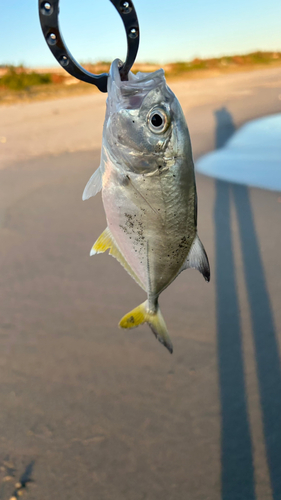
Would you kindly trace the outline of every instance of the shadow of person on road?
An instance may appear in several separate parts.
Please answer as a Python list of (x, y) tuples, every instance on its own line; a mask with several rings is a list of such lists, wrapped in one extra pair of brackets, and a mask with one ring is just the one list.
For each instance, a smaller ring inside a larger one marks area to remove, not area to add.
[(267, 288), (264, 270), (253, 216), (248, 188), (241, 185), (234, 185), (233, 190), (234, 202), (238, 220), (239, 230), (243, 259), (243, 263), (246, 286), (250, 308), (257, 372), (265, 442), (273, 499), (281, 500), (281, 375), (279, 349), (269, 295)]
[(234, 134), (236, 128), (231, 115), (227, 108), (223, 107), (214, 111), (216, 123), (215, 136), (215, 144), (217, 150), (223, 147), (231, 136)]
[[(244, 499), (255, 500), (252, 447), (247, 406), (243, 356), (242, 349), (242, 335), (235, 273), (230, 213), (230, 196), (233, 185), (223, 181), (216, 180), (216, 198), (214, 214), (215, 222), (216, 268), (215, 274), (216, 284), (216, 296), (217, 332), (219, 375), (221, 407), (221, 430), (222, 500), (230, 500)], [(216, 125), (216, 149), (223, 147), (229, 138), (233, 135), (235, 128), (231, 115), (225, 107), (215, 111)]]
[[(281, 500), (281, 376), (278, 346), (272, 313), (252, 210), (248, 187), (216, 180), (216, 199), (214, 211), (216, 250), (217, 334), (222, 427), (221, 432), (222, 500), (246, 499), (251, 500), (256, 498), (254, 480), (253, 453), (246, 395), (244, 362), (242, 348), (242, 335), (234, 261), (230, 213), (231, 201), (233, 201), (237, 216), (242, 253), (245, 281), (249, 301), (262, 413), (264, 434), (272, 491), (274, 500)], [(225, 107), (215, 111), (216, 125), (216, 149), (223, 147), (236, 129), (230, 113)]]

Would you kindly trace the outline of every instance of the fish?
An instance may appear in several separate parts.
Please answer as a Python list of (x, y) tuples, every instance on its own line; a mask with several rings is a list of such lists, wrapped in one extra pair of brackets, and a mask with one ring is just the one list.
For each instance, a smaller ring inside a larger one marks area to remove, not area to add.
[(125, 315), (119, 323), (119, 327), (126, 329), (134, 328), (147, 322), (155, 336), (172, 354), (173, 347), (166, 324), (159, 307), (159, 296), (175, 279), (184, 269), (195, 268), (202, 274), (206, 281), (210, 281), (210, 269), (207, 255), (197, 233), (197, 197), (193, 159), (190, 137), (184, 114), (177, 98), (167, 85), (163, 69), (148, 73), (140, 72), (133, 74), (130, 70), (127, 81), (121, 81), (119, 68), (122, 63), (117, 58), (111, 66), (108, 78), (108, 93), (103, 131), (100, 166), (91, 177), (86, 186), (82, 197), (84, 201), (102, 191), (102, 198), (108, 226), (93, 245), (90, 255), (95, 255), (109, 250), (109, 254), (116, 258), (128, 273), (147, 294), (147, 300)]

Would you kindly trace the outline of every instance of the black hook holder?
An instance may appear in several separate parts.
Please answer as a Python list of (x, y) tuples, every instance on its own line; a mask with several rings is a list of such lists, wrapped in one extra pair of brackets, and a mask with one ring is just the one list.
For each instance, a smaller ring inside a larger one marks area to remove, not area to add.
[[(80, 80), (95, 85), (103, 92), (107, 92), (107, 87), (108, 73), (104, 73), (97, 75), (91, 73), (84, 69), (74, 58), (67, 47), (63, 39), (59, 26), (59, 0), (39, 0), (39, 13), (41, 26), (46, 42), (54, 56), (62, 67), (70, 74)], [(139, 44), (139, 26), (136, 12), (133, 4), (131, 0), (110, 0), (118, 12), (122, 19), (126, 31), (127, 41), (127, 54), (125, 63), (119, 68), (121, 80), (127, 80), (129, 72), (136, 58)]]

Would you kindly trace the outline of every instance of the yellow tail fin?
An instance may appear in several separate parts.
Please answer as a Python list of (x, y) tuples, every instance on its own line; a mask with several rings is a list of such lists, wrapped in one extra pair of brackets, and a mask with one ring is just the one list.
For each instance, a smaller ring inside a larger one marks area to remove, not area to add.
[(171, 340), (169, 336), (165, 322), (158, 305), (155, 313), (149, 311), (147, 301), (146, 301), (128, 313), (123, 317), (119, 323), (119, 327), (124, 328), (134, 328), (146, 322), (148, 323), (151, 329), (158, 340), (172, 353), (173, 351), (173, 346)]

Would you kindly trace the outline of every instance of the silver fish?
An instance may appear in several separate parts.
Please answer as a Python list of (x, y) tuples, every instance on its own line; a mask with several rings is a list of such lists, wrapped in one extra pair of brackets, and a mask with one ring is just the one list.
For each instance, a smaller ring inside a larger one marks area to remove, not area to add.
[(91, 255), (107, 251), (117, 259), (131, 276), (147, 292), (147, 300), (123, 317), (118, 325), (122, 328), (133, 328), (143, 323), (147, 322), (158, 340), (166, 346), (172, 354), (173, 348), (158, 302), (159, 294), (186, 268), (197, 268), (208, 282), (211, 277), (207, 255), (197, 233), (197, 199), (194, 169), (189, 133), (181, 107), (177, 99), (166, 83), (163, 70), (158, 70), (152, 73), (129, 73), (128, 81), (121, 81), (119, 73), (120, 60), (114, 60), (109, 73), (107, 108), (103, 131), (103, 137), (100, 167), (95, 171), (85, 188), (83, 195), (84, 200), (89, 198), (101, 190), (108, 226), (98, 239), (92, 248)]

